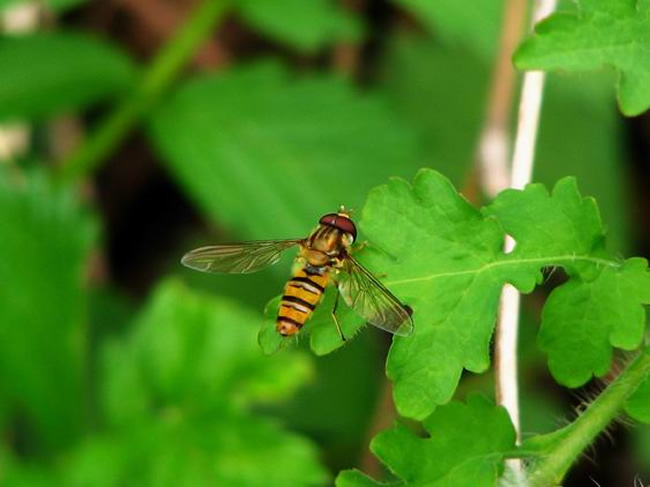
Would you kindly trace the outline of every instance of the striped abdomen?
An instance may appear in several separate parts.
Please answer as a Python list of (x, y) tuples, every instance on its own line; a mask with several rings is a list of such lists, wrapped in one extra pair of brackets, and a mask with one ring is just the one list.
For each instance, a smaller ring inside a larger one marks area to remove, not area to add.
[(326, 286), (329, 280), (329, 269), (321, 274), (301, 268), (290, 281), (286, 284), (280, 305), (276, 322), (276, 326), (278, 333), (284, 336), (290, 336), (298, 333), (322, 298)]

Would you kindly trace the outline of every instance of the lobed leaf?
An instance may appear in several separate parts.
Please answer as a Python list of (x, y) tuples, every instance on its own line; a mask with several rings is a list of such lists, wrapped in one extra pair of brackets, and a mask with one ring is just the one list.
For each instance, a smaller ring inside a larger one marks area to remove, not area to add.
[(469, 396), (466, 403), (454, 401), (437, 409), (422, 425), (430, 436), (425, 438), (418, 437), (405, 426), (398, 424), (391, 429), (381, 433), (372, 440), (371, 450), (401, 482), (384, 484), (370, 479), (357, 471), (345, 471), (340, 474), (336, 483), (338, 487), (389, 485), (425, 485), (429, 486), (452, 485), (494, 486), (502, 469), (503, 457), (515, 448), (515, 433), (506, 410), (477, 395)]
[(0, 40), (0, 116), (2, 120), (36, 119), (83, 107), (108, 98), (124, 91), (134, 82), (135, 70), (130, 60), (113, 46), (84, 34), (69, 33), (44, 33), (16, 36), (6, 36)]
[[(596, 206), (592, 199), (580, 197), (574, 179), (559, 181), (551, 195), (539, 184), (530, 185), (523, 191), (509, 190), (500, 194), (492, 205), (479, 212), (460, 196), (446, 179), (433, 171), (422, 170), (411, 185), (397, 178), (371, 192), (363, 212), (361, 227), (370, 240), (370, 250), (361, 257), (371, 270), (387, 274), (386, 285), (414, 309), (415, 333), (409, 337), (395, 337), (388, 357), (387, 374), (395, 383), (394, 396), (399, 412), (409, 417), (424, 418), (439, 404), (445, 403), (451, 398), (463, 369), (481, 373), (489, 366), (489, 346), (502, 285), (511, 284), (528, 293), (541, 281), (543, 267), (563, 266), (572, 277), (571, 286), (593, 286), (606, 295), (611, 289), (610, 273), (626, 281), (625, 290), (637, 284), (647, 286), (645, 262), (634, 260), (625, 265), (608, 256), (604, 248), (604, 232)], [(545, 349), (553, 363), (551, 370), (562, 382), (575, 386), (587, 380), (591, 374), (604, 374), (601, 364), (609, 362), (612, 346), (631, 348), (640, 345), (638, 317), (647, 287), (635, 293), (611, 295), (608, 306), (632, 310), (635, 320), (622, 322), (613, 334), (608, 315), (595, 316), (593, 326), (566, 332), (572, 343), (580, 341), (582, 349), (564, 347), (564, 342), (550, 343)], [(546, 323), (547, 331), (562, 326), (552, 300), (546, 312), (551, 324)], [(501, 250), (506, 232), (518, 242), (513, 252), (506, 254)], [(577, 369), (556, 364), (572, 364), (585, 354), (596, 359)], [(592, 343), (592, 327), (602, 330), (606, 343)], [(572, 311), (581, 314), (585, 302)], [(626, 282), (634, 275), (634, 282)]]
[(543, 309), (539, 340), (540, 348), (548, 354), (548, 363), (552, 374), (559, 382), (570, 387), (577, 387), (588, 381), (592, 375), (603, 376), (609, 371), (612, 355), (612, 346), (627, 350), (635, 349), (642, 342), (645, 328), (645, 312), (643, 304), (650, 304), (650, 273), (645, 259), (636, 258), (627, 260), (621, 268), (605, 267), (595, 279), (587, 282), (578, 276), (553, 290)]
[(572, 71), (591, 71), (605, 67), (614, 68), (619, 76), (616, 87), (619, 105), (623, 113), (629, 116), (637, 115), (645, 111), (650, 105), (650, 90), (646, 89), (650, 81), (650, 63), (646, 52), (650, 49), (650, 28), (649, 5), (646, 0), (580, 0), (577, 13), (557, 13), (536, 25), (535, 36), (525, 41), (514, 54), (515, 65), (521, 69), (534, 69)]

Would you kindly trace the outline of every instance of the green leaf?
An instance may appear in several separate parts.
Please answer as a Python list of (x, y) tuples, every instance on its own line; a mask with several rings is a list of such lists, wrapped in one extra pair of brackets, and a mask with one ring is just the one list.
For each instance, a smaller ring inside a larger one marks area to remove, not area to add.
[(0, 80), (0, 119), (36, 119), (84, 107), (122, 92), (134, 82), (135, 72), (130, 60), (112, 46), (92, 37), (79, 33), (42, 33), (0, 38), (0, 69), (2, 73)]
[[(427, 486), (453, 485), (494, 486), (500, 473), (505, 454), (513, 450), (515, 445), (515, 433), (506, 410), (495, 406), (485, 398), (475, 395), (469, 397), (466, 404), (454, 401), (437, 409), (423, 424), (430, 437), (420, 438), (403, 425), (399, 424), (375, 437), (371, 444), (372, 451), (392, 472), (404, 481), (398, 485)], [(337, 486), (359, 486), (382, 485), (371, 481), (357, 473), (344, 472), (337, 480)]]
[(341, 204), (359, 208), (369, 188), (395, 174), (408, 176), (418, 168), (418, 150), (412, 133), (397, 122), (377, 97), (359, 93), (346, 81), (328, 76), (316, 76), (306, 79), (294, 79), (277, 63), (264, 63), (237, 69), (190, 82), (178, 92), (154, 115), (151, 126), (154, 142), (172, 171), (191, 196), (209, 216), (236, 231), (245, 238), (292, 238), (306, 236), (323, 214), (337, 209)]
[(580, 0), (578, 13), (558, 13), (536, 25), (536, 35), (523, 43), (515, 53), (514, 60), (517, 68), (532, 70), (592, 71), (604, 67), (612, 67), (618, 72), (617, 92), (618, 102), (623, 113), (629, 116), (637, 115), (645, 111), (650, 105), (650, 65), (646, 53), (650, 46), (650, 27), (648, 4), (647, 0)]
[(577, 387), (588, 381), (594, 373), (600, 377), (609, 371), (612, 355), (611, 346), (629, 350), (636, 348), (642, 342), (645, 326), (645, 311), (642, 304), (650, 304), (650, 273), (645, 259), (636, 258), (627, 260), (622, 268), (605, 267), (596, 279), (586, 282), (578, 276), (555, 289), (548, 299), (543, 311), (539, 339), (540, 347), (549, 354), (549, 368), (557, 381), (570, 387)]
[(87, 485), (136, 483), (140, 485), (171, 484), (181, 480), (183, 485), (310, 485), (324, 482), (326, 473), (318, 463), (314, 446), (306, 440), (284, 430), (272, 421), (249, 413), (251, 405), (284, 399), (312, 375), (307, 355), (293, 353), (272, 357), (261, 356), (254, 339), (262, 317), (228, 300), (190, 291), (178, 282), (169, 280), (160, 285), (134, 324), (133, 332), (123, 341), (115, 342), (107, 348), (103, 397), (109, 427), (107, 431), (84, 444), (64, 470), (65, 484)]
[(361, 26), (358, 20), (345, 12), (337, 2), (330, 0), (312, 0), (308, 1), (300, 0), (239, 0), (235, 6), (242, 17), (253, 26), (269, 36), (292, 46), (301, 51), (312, 52), (322, 47), (338, 42), (353, 42), (358, 41), (361, 35)]
[(145, 413), (154, 405), (181, 406), (210, 409), (217, 406), (227, 398), (242, 404), (260, 401), (276, 400), (286, 396), (310, 376), (310, 367), (306, 357), (300, 354), (266, 357), (261, 355), (254, 340), (262, 317), (227, 300), (206, 296), (190, 291), (174, 280), (162, 283), (136, 322), (133, 334), (128, 342), (114, 344), (108, 348), (106, 358), (107, 376), (105, 398), (108, 416), (118, 424)]
[[(392, 41), (382, 68), (381, 93), (393, 109), (420, 134), (420, 141), (427, 156), (426, 165), (443, 173), (459, 188), (465, 187), (472, 177), (480, 131), (482, 125), (491, 64), (479, 58), (467, 48), (451, 48), (420, 37), (402, 36)], [(624, 167), (621, 162), (625, 157), (618, 113), (612, 105), (610, 92), (611, 81), (608, 76), (549, 76), (540, 123), (534, 179), (549, 186), (568, 174), (577, 177), (582, 190), (596, 198), (608, 227), (608, 244), (613, 251), (626, 251), (630, 213), (627, 207)]]
[(0, 322), (0, 388), (13, 409), (26, 417), (30, 428), (35, 430), (44, 447), (59, 447), (70, 443), (80, 431), (82, 414), (84, 410), (82, 393), (86, 324), (86, 295), (84, 289), (84, 265), (96, 232), (95, 224), (79, 205), (74, 193), (56, 188), (41, 174), (31, 174), (20, 180), (10, 179), (9, 172), (0, 168), (0, 221), (3, 227), (0, 242)]
[[(323, 300), (317, 307), (308, 321), (296, 337), (284, 338), (276, 332), (276, 322), (277, 312), (281, 296), (274, 297), (267, 305), (265, 312), (265, 319), (258, 336), (260, 345), (265, 354), (271, 354), (281, 348), (298, 343), (302, 339), (309, 336), (311, 349), (318, 355), (325, 355), (344, 345), (339, 335), (331, 315), (337, 290), (330, 286), (326, 290)], [(343, 334), (347, 341), (351, 341), (359, 331), (365, 325), (365, 321), (345, 304), (340, 298), (337, 313)]]
[(478, 55), (483, 59), (488, 60), (492, 59), (497, 43), (501, 28), (503, 3), (497, 0), (477, 0), (472, 2), (471, 6), (452, 0), (392, 0), (397, 4), (402, 6), (416, 16), (431, 33), (439, 37), (448, 45), (454, 47), (462, 46), (468, 48), (474, 55)]
[[(415, 333), (409, 337), (395, 337), (388, 357), (387, 374), (395, 383), (394, 396), (400, 414), (422, 419), (438, 404), (446, 403), (452, 396), (463, 368), (477, 373), (486, 370), (489, 364), (489, 344), (501, 289), (505, 283), (511, 283), (524, 292), (530, 292), (542, 277), (541, 269), (548, 266), (561, 266), (579, 282), (595, 282), (594, 286), (606, 285), (607, 278), (597, 279), (604, 270), (621, 272), (624, 280), (630, 277), (623, 264), (609, 257), (604, 248), (604, 233), (594, 200), (580, 197), (574, 179), (559, 181), (551, 195), (539, 184), (530, 185), (523, 191), (509, 190), (502, 193), (481, 213), (460, 196), (445, 178), (430, 170), (422, 170), (416, 177), (412, 186), (398, 178), (370, 192), (360, 225), (372, 245), (361, 257), (369, 269), (388, 275), (384, 283), (414, 310)], [(583, 328), (581, 349), (573, 349), (574, 356), (590, 353), (605, 361), (609, 359), (610, 346), (638, 346), (640, 339), (635, 343), (637, 324), (632, 323), (611, 336), (606, 347), (591, 343), (591, 331)], [(517, 242), (516, 248), (508, 255), (501, 250), (505, 233), (512, 235)], [(584, 379), (580, 370), (563, 381), (574, 385)], [(628, 297), (617, 295), (611, 297), (618, 307), (626, 308)], [(597, 327), (609, 330), (606, 315)], [(583, 309), (581, 304), (574, 310), (577, 314)], [(546, 351), (558, 353), (552, 345)], [(634, 268), (641, 262), (631, 261)], [(593, 373), (603, 373), (598, 367)]]
[(318, 463), (315, 448), (308, 440), (284, 430), (271, 420), (227, 410), (204, 418), (187, 418), (185, 412), (171, 411), (166, 414), (161, 414), (150, 422), (144, 421), (128, 429), (89, 440), (78, 449), (62, 469), (60, 485), (95, 485), (118, 486), (127, 484), (142, 485), (179, 485), (184, 486), (207, 485), (247, 486), (254, 485), (283, 486), (289, 485), (304, 486), (325, 484), (328, 475)]
[(645, 381), (641, 384), (637, 390), (628, 400), (625, 409), (626, 413), (638, 421), (650, 424), (650, 372)]
[[(548, 77), (539, 129), (534, 176), (535, 180), (549, 185), (567, 175), (572, 175), (579, 181), (582, 191), (593, 196), (598, 202), (603, 221), (607, 222), (607, 241), (608, 249), (615, 252), (627, 251), (629, 244), (630, 212), (628, 206), (625, 166), (622, 162), (626, 158), (622, 129), (618, 113), (611, 101), (611, 81), (609, 76), (599, 76), (592, 74), (568, 77), (553, 74)], [(602, 137), (593, 137), (593, 133), (600, 133)]]

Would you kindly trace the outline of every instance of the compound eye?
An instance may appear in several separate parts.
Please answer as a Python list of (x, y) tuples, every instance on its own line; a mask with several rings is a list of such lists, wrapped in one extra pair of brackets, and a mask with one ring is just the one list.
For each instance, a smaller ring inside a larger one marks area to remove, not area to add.
[(356, 226), (348, 217), (338, 216), (334, 226), (340, 230), (352, 236), (352, 241), (356, 240), (357, 234)]
[(336, 222), (338, 215), (334, 213), (330, 214), (327, 214), (320, 218), (319, 223), (322, 224), (332, 226), (336, 226)]
[(320, 224), (331, 226), (336, 228), (343, 232), (351, 235), (353, 241), (356, 240), (357, 232), (355, 224), (348, 217), (337, 214), (328, 214), (324, 216), (319, 220)]

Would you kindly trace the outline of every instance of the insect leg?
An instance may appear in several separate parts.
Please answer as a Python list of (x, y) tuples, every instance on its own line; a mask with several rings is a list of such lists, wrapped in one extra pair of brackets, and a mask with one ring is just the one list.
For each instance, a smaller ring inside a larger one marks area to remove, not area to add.
[(339, 292), (337, 291), (333, 307), (331, 313), (334, 322), (336, 326), (341, 339), (345, 342), (346, 340), (336, 314), (339, 298)]

